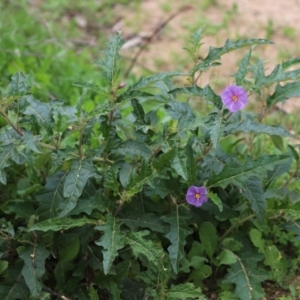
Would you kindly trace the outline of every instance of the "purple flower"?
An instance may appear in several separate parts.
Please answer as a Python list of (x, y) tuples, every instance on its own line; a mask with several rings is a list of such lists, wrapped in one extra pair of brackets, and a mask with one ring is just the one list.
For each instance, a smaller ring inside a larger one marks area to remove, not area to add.
[(224, 105), (230, 112), (236, 112), (240, 110), (246, 106), (248, 102), (247, 92), (246, 91), (243, 87), (234, 85), (229, 85), (221, 94), (221, 98)]
[(207, 202), (207, 190), (205, 187), (201, 187), (191, 186), (187, 191), (186, 197), (186, 201), (190, 204), (196, 206), (196, 207), (200, 207), (203, 203)]

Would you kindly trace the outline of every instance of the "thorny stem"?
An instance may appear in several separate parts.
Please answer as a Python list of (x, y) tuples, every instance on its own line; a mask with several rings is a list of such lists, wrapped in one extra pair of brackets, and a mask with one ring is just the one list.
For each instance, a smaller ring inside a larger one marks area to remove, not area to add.
[(163, 21), (159, 27), (155, 29), (151, 35), (147, 40), (143, 46), (141, 46), (135, 55), (131, 63), (126, 71), (124, 76), (127, 77), (135, 65), (139, 57), (142, 53), (148, 46), (152, 41), (155, 36), (174, 18), (181, 13), (191, 9), (192, 7), (188, 5), (182, 7), (181, 8), (172, 14), (164, 21)]
[(23, 136), (24, 135), (22, 131), (14, 124), (13, 123), (5, 113), (6, 112), (1, 111), (3, 112), (0, 112), (1, 115), (10, 126), (21, 136)]
[[(98, 157), (93, 157), (93, 161), (96, 162), (106, 163), (110, 164), (114, 164), (115, 161), (109, 160), (111, 159), (106, 159)], [(47, 149), (55, 151), (55, 150), (59, 150), (56, 147), (42, 142), (39, 142), (40, 146)], [(83, 159), (85, 158), (84, 156), (80, 157), (78, 154), (74, 153), (70, 153), (70, 156), (72, 156), (79, 159)]]
[(292, 179), (296, 177), (300, 169), (300, 164), (298, 163), (295, 170), (286, 181), (281, 187), (281, 189), (286, 187), (291, 181)]
[(221, 242), (222, 241), (236, 228), (241, 224), (253, 218), (254, 216), (255, 218), (255, 214), (253, 214), (241, 220), (239, 220), (232, 225), (223, 235), (220, 239), (219, 241)]
[(51, 289), (47, 287), (43, 287), (43, 289), (44, 291), (49, 293), (55, 296), (61, 298), (59, 299), (67, 300), (71, 300), (71, 298), (69, 298), (56, 292)]

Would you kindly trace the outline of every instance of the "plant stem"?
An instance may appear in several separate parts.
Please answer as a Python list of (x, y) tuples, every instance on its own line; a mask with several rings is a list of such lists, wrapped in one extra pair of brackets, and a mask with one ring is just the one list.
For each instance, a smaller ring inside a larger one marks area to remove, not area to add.
[(22, 131), (21, 133), (21, 130), (14, 124), (13, 123), (6, 114), (3, 111), (0, 113), (7, 123), (21, 136), (23, 136), (24, 135)]
[(222, 241), (236, 228), (241, 224), (253, 218), (254, 216), (255, 218), (255, 214), (253, 214), (241, 220), (239, 220), (232, 225), (223, 235), (220, 239), (219, 241), (221, 242)]

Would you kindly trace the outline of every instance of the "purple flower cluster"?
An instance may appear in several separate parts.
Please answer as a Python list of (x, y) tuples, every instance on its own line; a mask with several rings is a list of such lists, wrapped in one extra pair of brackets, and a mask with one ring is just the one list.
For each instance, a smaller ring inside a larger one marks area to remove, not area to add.
[(243, 87), (234, 85), (229, 85), (221, 94), (221, 98), (224, 105), (230, 112), (236, 112), (240, 110), (246, 106), (248, 102), (248, 100), (247, 93)]
[(207, 190), (205, 187), (201, 187), (191, 186), (187, 191), (186, 197), (186, 201), (190, 204), (196, 206), (196, 207), (200, 207), (203, 203), (207, 202)]

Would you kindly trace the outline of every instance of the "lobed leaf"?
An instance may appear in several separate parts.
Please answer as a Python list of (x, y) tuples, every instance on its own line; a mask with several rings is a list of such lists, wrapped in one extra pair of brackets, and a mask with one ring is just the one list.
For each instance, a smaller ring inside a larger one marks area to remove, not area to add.
[(239, 256), (236, 255), (237, 262), (232, 265), (228, 273), (224, 278), (223, 283), (232, 283), (236, 285), (235, 290), (235, 295), (244, 300), (260, 300), (264, 295), (264, 293), (260, 283), (265, 280), (269, 278), (268, 272), (257, 267), (257, 263), (262, 260), (264, 256), (261, 254), (256, 254), (252, 252), (250, 253), (244, 253)]
[(83, 217), (79, 219), (70, 218), (50, 219), (45, 221), (34, 224), (28, 231), (36, 231), (34, 230), (47, 232), (48, 231), (54, 231), (67, 230), (74, 227), (81, 227), (87, 224), (92, 224), (96, 225), (97, 221), (89, 219), (85, 217)]
[(193, 283), (185, 282), (187, 283), (183, 283), (175, 285), (171, 285), (170, 289), (168, 291), (167, 295), (166, 300), (175, 300), (179, 299), (184, 300), (192, 299), (197, 300), (205, 300), (207, 299), (203, 293), (202, 292), (200, 287), (195, 287)]
[(22, 270), (22, 274), (28, 287), (30, 291), (32, 296), (39, 297), (42, 290), (42, 283), (41, 278), (44, 274), (46, 270), (45, 269), (45, 260), (51, 252), (47, 251), (43, 245), (40, 244), (33, 247), (26, 246), (21, 246), (17, 249), (20, 258), (24, 260), (24, 265)]
[(104, 273), (107, 275), (109, 272), (114, 260), (118, 254), (118, 250), (122, 249), (125, 246), (126, 242), (124, 238), (125, 234), (120, 231), (120, 227), (122, 222), (116, 218), (110, 215), (107, 215), (107, 221), (104, 225), (96, 226), (94, 230), (102, 231), (104, 232), (103, 236), (95, 242), (97, 246), (101, 246), (105, 249), (102, 251), (103, 255), (103, 265)]
[(87, 182), (90, 177), (96, 174), (96, 170), (92, 163), (85, 161), (79, 160), (81, 161), (74, 161), (71, 166), (70, 171), (66, 175), (64, 183), (63, 192), (64, 199), (60, 202), (59, 207), (59, 217), (64, 217), (76, 206), (78, 199), (81, 195), (84, 188)]
[(203, 245), (206, 253), (210, 259), (211, 261), (212, 259), (216, 249), (218, 240), (217, 235), (217, 233), (215, 227), (209, 222), (203, 222), (199, 230), (199, 235), (201, 242)]
[(48, 127), (53, 122), (52, 115), (52, 111), (53, 105), (50, 103), (43, 103), (38, 100), (34, 99), (32, 95), (26, 97), (26, 103), (27, 101), (28, 105), (26, 108), (23, 113), (26, 115), (35, 117), (39, 125), (43, 127)]
[(148, 261), (152, 263), (156, 266), (157, 266), (159, 270), (163, 271), (164, 267), (162, 263), (165, 253), (162, 248), (157, 245), (149, 239), (143, 238), (151, 233), (147, 230), (143, 230), (145, 231), (133, 232), (128, 232), (126, 235), (125, 239), (126, 241), (130, 246), (132, 250), (135, 257), (138, 257), (139, 255), (143, 255), (147, 257)]
[(264, 70), (263, 70), (261, 65), (258, 65), (258, 69), (259, 67), (260, 69), (255, 75), (254, 90), (258, 90), (266, 86), (284, 81), (292, 80), (293, 81), (297, 81), (300, 77), (300, 69), (295, 70), (291, 71), (286, 71), (286, 73), (281, 65), (277, 65), (271, 73), (270, 75), (266, 76), (264, 74)]
[(168, 248), (169, 255), (172, 267), (175, 273), (177, 274), (179, 270), (179, 262), (185, 255), (184, 247), (186, 243), (186, 237), (192, 233), (193, 231), (186, 225), (184, 216), (180, 216), (178, 207), (176, 205), (176, 210), (171, 214), (160, 218), (165, 222), (170, 224), (170, 231), (165, 235), (168, 240), (172, 243)]
[(272, 126), (253, 122), (252, 120), (248, 119), (244, 121), (239, 121), (232, 123), (228, 125), (223, 128), (225, 135), (229, 135), (238, 132), (245, 132), (264, 133), (269, 135), (273, 135), (285, 137), (290, 137), (294, 138), (297, 137), (286, 130), (286, 129), (280, 126)]
[(167, 231), (167, 227), (165, 223), (156, 215), (153, 213), (136, 213), (134, 214), (124, 215), (121, 220), (125, 225), (129, 227), (131, 231), (136, 231), (141, 228), (148, 228), (152, 231), (157, 232), (164, 233)]
[(27, 76), (25, 76), (22, 72), (18, 72), (11, 77), (11, 82), (9, 86), (9, 93), (13, 95), (23, 94), (28, 92), (30, 89), (31, 88), (27, 86), (26, 82)]
[(263, 188), (262, 185), (262, 180), (256, 176), (249, 177), (246, 181), (244, 188), (242, 192), (249, 201), (252, 210), (255, 214), (258, 220), (258, 221), (262, 223), (265, 217), (266, 209), (266, 205)]
[(105, 58), (102, 60), (97, 61), (96, 63), (101, 69), (101, 74), (105, 79), (107, 81), (108, 85), (112, 87), (116, 82), (118, 78), (119, 71), (118, 66), (118, 61), (120, 57), (118, 53), (122, 45), (122, 39), (121, 34), (122, 33), (118, 32), (116, 34), (111, 37), (109, 42), (107, 44), (107, 48), (105, 52)]
[(271, 107), (280, 102), (284, 102), (288, 99), (294, 97), (299, 97), (300, 95), (300, 82), (290, 82), (292, 83), (287, 83), (283, 86), (277, 83), (274, 93), (267, 98), (267, 107)]
[(242, 59), (239, 64), (239, 68), (237, 72), (232, 76), (234, 77), (236, 81), (236, 85), (241, 86), (243, 85), (245, 80), (244, 79), (248, 71), (248, 68), (252, 51), (252, 49), (250, 49), (245, 55)]
[(145, 78), (146, 77), (141, 77), (138, 82), (132, 85), (128, 88), (128, 91), (143, 89), (149, 87), (155, 83), (159, 81), (163, 81), (164, 79), (176, 76), (184, 76), (187, 74), (180, 72), (174, 71), (172, 72), (164, 72)]
[(215, 186), (220, 186), (224, 188), (229, 184), (233, 184), (239, 186), (245, 187), (245, 183), (247, 179), (253, 176), (257, 176), (261, 178), (265, 177), (266, 171), (271, 170), (277, 165), (287, 162), (290, 158), (289, 156), (281, 155), (264, 155), (256, 160), (252, 160), (248, 155), (244, 164), (239, 164), (235, 162), (231, 162), (225, 165), (221, 172), (216, 175), (212, 174), (207, 184), (208, 188)]
[(59, 171), (50, 177), (47, 178), (46, 184), (42, 190), (37, 194), (35, 196), (39, 203), (39, 207), (38, 212), (40, 218), (44, 219), (56, 217), (58, 214), (60, 203), (64, 201), (63, 191), (64, 183), (67, 174), (63, 171)]
[(212, 47), (210, 47), (207, 57), (193, 68), (192, 73), (194, 73), (199, 70), (202, 71), (206, 69), (207, 67), (211, 66), (214, 61), (220, 59), (222, 55), (240, 48), (257, 45), (264, 44), (269, 44), (273, 43), (265, 39), (251, 39), (232, 41), (228, 39), (227, 39), (224, 46), (218, 48)]
[(140, 156), (146, 158), (147, 158), (152, 155), (152, 150), (144, 143), (139, 141), (131, 140), (127, 140), (119, 145), (118, 148), (119, 149), (115, 149), (111, 152), (115, 153), (122, 154), (122, 155), (131, 157), (134, 156)]
[(223, 108), (222, 107), (221, 97), (215, 94), (214, 92), (209, 85), (207, 85), (203, 88), (202, 88), (195, 85), (191, 87), (176, 88), (168, 92), (171, 94), (186, 94), (192, 96), (197, 96), (201, 98), (201, 100), (206, 100), (210, 102), (219, 109)]

